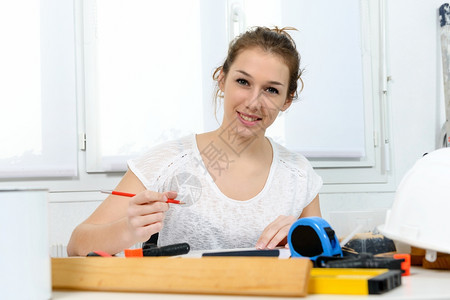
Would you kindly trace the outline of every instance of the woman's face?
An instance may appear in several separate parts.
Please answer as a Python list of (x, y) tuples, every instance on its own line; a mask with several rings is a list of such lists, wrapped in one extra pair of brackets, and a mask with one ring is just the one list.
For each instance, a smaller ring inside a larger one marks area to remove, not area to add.
[(289, 71), (288, 67), (279, 56), (265, 52), (259, 48), (252, 48), (242, 51), (237, 57), (226, 75), (222, 73), (219, 77), (219, 87), (224, 93), (224, 115), (222, 128), (232, 128), (240, 137), (250, 137), (258, 135), (264, 135), (267, 128), (274, 122), (280, 111), (284, 111), (290, 106), (291, 102), (287, 95), (289, 80)]

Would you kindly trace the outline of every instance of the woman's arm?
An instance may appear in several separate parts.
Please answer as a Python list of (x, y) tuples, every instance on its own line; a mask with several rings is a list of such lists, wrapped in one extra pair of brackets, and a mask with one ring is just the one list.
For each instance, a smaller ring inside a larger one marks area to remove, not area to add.
[(67, 250), (69, 256), (83, 256), (92, 251), (98, 250), (113, 254), (117, 253), (139, 242), (144, 242), (153, 234), (160, 231), (162, 227), (165, 214), (169, 207), (165, 201), (169, 198), (176, 198), (176, 192), (159, 193), (147, 190), (135, 175), (129, 169), (115, 189), (117, 190), (136, 194), (136, 196), (131, 198), (113, 195), (108, 196), (92, 214), (82, 223), (75, 228), (70, 239)]
[(321, 212), (320, 208), (319, 195), (317, 195), (303, 210), (300, 216), (300, 218), (305, 217), (310, 217), (314, 216), (321, 217)]
[[(287, 236), (292, 225), (297, 219), (296, 217), (292, 216), (279, 216), (276, 220), (269, 224), (264, 230), (257, 242), (256, 248), (261, 249), (267, 248), (272, 249), (279, 245), (287, 245)], [(319, 200), (319, 195), (317, 195), (303, 210), (299, 218), (315, 216), (321, 217), (320, 207)]]

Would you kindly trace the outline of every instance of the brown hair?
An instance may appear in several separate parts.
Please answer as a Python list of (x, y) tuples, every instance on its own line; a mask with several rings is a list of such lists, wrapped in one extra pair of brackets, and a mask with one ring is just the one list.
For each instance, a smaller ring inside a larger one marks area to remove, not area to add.
[(290, 30), (298, 30), (292, 27), (287, 27), (281, 28), (275, 27), (272, 29), (265, 27), (254, 27), (235, 38), (230, 44), (227, 57), (222, 66), (216, 68), (213, 74), (213, 79), (217, 81), (214, 98), (215, 105), (217, 108), (217, 98), (221, 98), (218, 80), (221, 71), (226, 75), (237, 56), (244, 50), (257, 47), (268, 53), (275, 54), (282, 58), (288, 67), (290, 75), (289, 77), (288, 92), (287, 96), (289, 100), (294, 100), (298, 98), (298, 80), (302, 84), (300, 92), (303, 88), (303, 82), (301, 78), (302, 70), (300, 70), (300, 56), (296, 48), (296, 44), (290, 35), (285, 31)]

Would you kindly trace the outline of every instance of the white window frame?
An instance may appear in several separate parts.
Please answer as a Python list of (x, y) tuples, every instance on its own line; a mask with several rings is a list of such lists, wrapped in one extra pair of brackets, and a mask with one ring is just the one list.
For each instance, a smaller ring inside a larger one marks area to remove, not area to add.
[(369, 22), (362, 22), (363, 41), (364, 83), (364, 92), (366, 153), (367, 158), (355, 162), (334, 160), (325, 161), (318, 159), (310, 159), (317, 172), (323, 177), (325, 184), (322, 192), (342, 192), (395, 191), (394, 173), (391, 167), (393, 147), (390, 137), (390, 105), (388, 101), (388, 81), (385, 49), (386, 45), (386, 38), (385, 27), (386, 21), (384, 0), (379, 1), (361, 0), (361, 16)]

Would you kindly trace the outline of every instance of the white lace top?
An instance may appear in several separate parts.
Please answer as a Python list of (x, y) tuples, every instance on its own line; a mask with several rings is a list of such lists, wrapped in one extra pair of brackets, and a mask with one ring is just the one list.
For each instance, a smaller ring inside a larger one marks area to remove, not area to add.
[[(268, 178), (263, 189), (253, 198), (243, 201), (231, 199), (222, 193), (216, 185), (214, 180), (206, 170), (206, 165), (221, 167), (226, 167), (227, 161), (223, 154), (211, 144), (205, 149), (198, 150), (195, 135), (191, 135), (158, 145), (142, 156), (128, 161), (129, 168), (141, 181), (147, 189), (160, 192), (169, 191), (178, 191), (177, 199), (186, 202), (186, 205), (172, 205), (166, 215), (163, 228), (159, 234), (158, 246), (184, 242), (188, 242), (192, 250), (241, 248), (254, 247), (260, 235), (266, 226), (281, 215), (290, 215), (299, 217), (302, 211), (316, 196), (322, 185), (322, 179), (316, 173), (305, 157), (300, 154), (291, 152), (282, 146), (272, 141), (273, 159)], [(203, 161), (200, 152), (207, 153), (208, 162)]]

